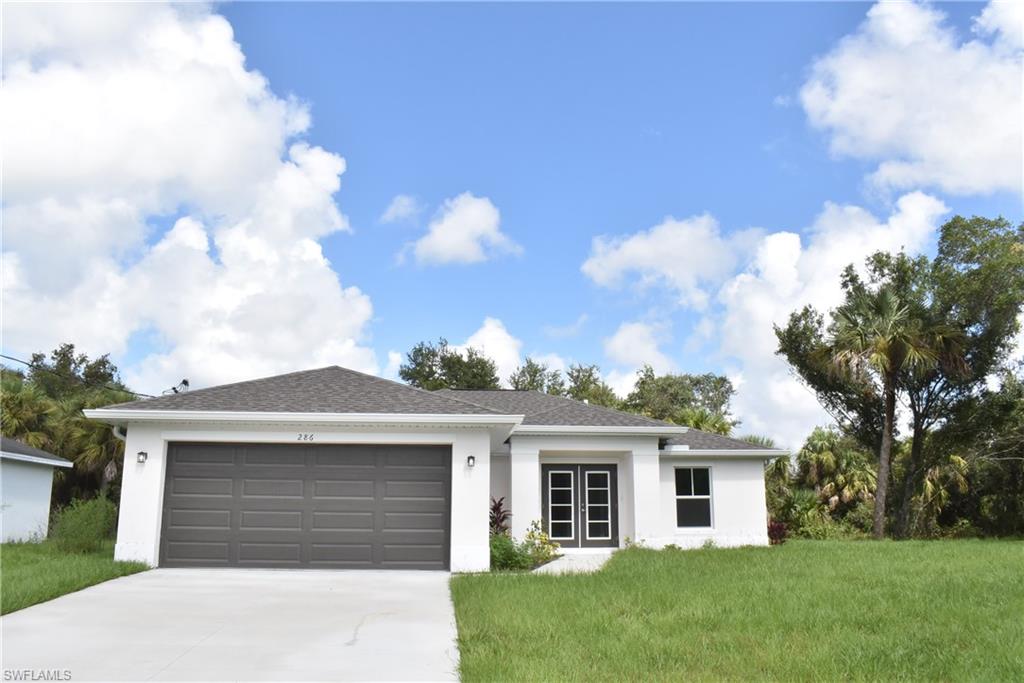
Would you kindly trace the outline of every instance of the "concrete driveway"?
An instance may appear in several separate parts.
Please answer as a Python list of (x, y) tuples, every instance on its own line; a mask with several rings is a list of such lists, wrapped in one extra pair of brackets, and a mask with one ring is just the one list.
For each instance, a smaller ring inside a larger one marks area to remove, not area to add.
[(195, 569), (158, 569), (104, 583), (0, 618), (3, 670), (66, 671), (72, 680), (395, 680), (455, 680), (457, 665), (456, 633), (447, 572)]

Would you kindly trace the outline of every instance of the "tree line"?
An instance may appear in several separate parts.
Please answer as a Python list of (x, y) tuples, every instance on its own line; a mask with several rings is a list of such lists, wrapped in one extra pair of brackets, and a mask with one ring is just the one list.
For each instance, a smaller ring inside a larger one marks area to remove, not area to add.
[(92, 498), (101, 492), (116, 501), (119, 495), (124, 445), (113, 433), (110, 426), (84, 418), (82, 410), (130, 401), (135, 398), (120, 379), (117, 368), (106, 355), (93, 359), (77, 351), (72, 343), (64, 343), (48, 354), (34, 353), (26, 370), (0, 366), (0, 425), (3, 435), (73, 461), (75, 468), (55, 468), (52, 504), (58, 508), (77, 498)]
[[(1024, 535), (1024, 363), (1011, 359), (1024, 304), (1024, 227), (1001, 219), (957, 217), (942, 226), (934, 258), (877, 251), (858, 269), (852, 263), (841, 276), (843, 300), (836, 309), (824, 312), (807, 305), (775, 329), (779, 353), (832, 417), (834, 423), (815, 428), (792, 459), (777, 459), (766, 466), (766, 486), (770, 515), (798, 534), (814, 537), (873, 534), (902, 538), (953, 535)], [(3, 367), (0, 415), (3, 433), (75, 461), (74, 471), (58, 474), (54, 504), (105, 492), (116, 501), (124, 446), (106, 425), (84, 419), (82, 409), (133, 400), (107, 355), (92, 360), (65, 343), (49, 354), (35, 353), (27, 372)], [(545, 392), (730, 436), (738, 426), (729, 407), (735, 390), (727, 377), (711, 374), (658, 374), (649, 366), (642, 367), (631, 392), (621, 399), (603, 379), (598, 365), (574, 363), (563, 373), (529, 357), (505, 380), (512, 389)], [(475, 349), (458, 350), (444, 340), (418, 343), (409, 351), (398, 373), (404, 382), (423, 389), (496, 389), (502, 386), (494, 361)], [(737, 437), (770, 447), (771, 439), (753, 435)]]
[(775, 515), (798, 525), (808, 519), (863, 527), (868, 512), (873, 536), (930, 536), (948, 534), (1024, 535), (1024, 387), (1021, 362), (1011, 358), (1024, 302), (1024, 227), (1002, 219), (955, 217), (941, 227), (935, 258), (877, 251), (858, 270), (851, 264), (842, 274), (843, 301), (834, 311), (822, 312), (808, 306), (792, 314), (785, 326), (775, 327), (779, 353), (835, 420), (834, 429), (815, 431), (798, 454), (795, 469), (780, 462), (770, 473), (769, 498)]
[[(729, 414), (734, 388), (728, 377), (713, 374), (672, 374), (657, 375), (649, 365), (642, 366), (632, 391), (623, 399), (602, 379), (600, 367), (594, 364), (572, 364), (564, 373), (528, 356), (506, 379), (508, 387), (515, 390), (536, 391), (636, 413), (720, 434), (729, 434), (738, 423)], [(427, 390), (450, 389), (501, 389), (502, 385), (495, 362), (477, 349), (458, 350), (451, 346), (446, 339), (442, 338), (435, 342), (420, 342), (414, 346), (399, 369), (399, 377), (410, 385)]]

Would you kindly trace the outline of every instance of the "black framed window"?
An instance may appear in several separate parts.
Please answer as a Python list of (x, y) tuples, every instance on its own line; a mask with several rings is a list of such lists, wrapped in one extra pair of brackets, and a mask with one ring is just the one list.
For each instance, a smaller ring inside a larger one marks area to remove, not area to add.
[(683, 467), (675, 469), (675, 484), (677, 527), (712, 527), (711, 505), (710, 468), (704, 467)]

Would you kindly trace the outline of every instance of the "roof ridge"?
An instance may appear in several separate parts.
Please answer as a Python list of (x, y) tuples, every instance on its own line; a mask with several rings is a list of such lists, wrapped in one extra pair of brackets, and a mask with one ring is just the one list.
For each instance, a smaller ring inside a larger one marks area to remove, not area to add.
[[(625, 416), (643, 419), (656, 424), (656, 426), (669, 425), (671, 424), (661, 420), (656, 420), (645, 415), (630, 412), (597, 404), (593, 404), (570, 397), (544, 394), (556, 399), (562, 399), (605, 412)], [(533, 413), (533, 416), (544, 414), (557, 409), (557, 406), (546, 410)]]
[[(391, 380), (359, 371), (341, 368), (359, 374), (364, 375), (376, 381), (392, 384), (433, 396), (438, 396), (439, 391), (432, 391), (401, 382)], [(441, 397), (452, 402), (469, 405), (486, 410), (494, 414), (503, 415), (508, 413), (502, 413), (489, 407), (477, 404), (464, 400), (446, 396)]]
[(398, 388), (419, 392), (444, 401), (453, 406), (471, 406), (491, 414), (500, 415), (505, 414), (490, 407), (476, 404), (468, 401), (449, 396), (444, 396), (405, 383), (387, 379), (372, 374), (335, 364), (326, 366), (243, 380), (210, 386), (174, 394), (167, 394), (110, 405), (105, 408), (115, 408), (128, 405), (186, 396), (194, 396), (212, 391), (232, 388), (264, 381), (275, 380), (302, 375), (312, 375), (332, 370), (359, 376), (380, 384), (391, 385)]
[(256, 378), (225, 383), (182, 392), (176, 392), (172, 394), (164, 394), (106, 406), (106, 408), (113, 408), (122, 405), (150, 401), (177, 395), (194, 395), (198, 393), (207, 392), (215, 389), (219, 389), (257, 382), (265, 380), (274, 379), (296, 375), (317, 372), (333, 368), (347, 369), (335, 364), (312, 369), (298, 370), (277, 375), (272, 375)]
[[(557, 403), (563, 401), (569, 402), (599, 410), (603, 412), (634, 418), (638, 418), (648, 421), (654, 426), (677, 426), (662, 420), (658, 420), (645, 415), (579, 400), (569, 396), (562, 396), (537, 390), (521, 390), (500, 388), (496, 389), (458, 389), (446, 388), (437, 391), (458, 392), (505, 392), (527, 394), (534, 394), (551, 400)], [(545, 414), (558, 409), (560, 405), (554, 405), (549, 408), (531, 413), (531, 417)]]
[[(508, 415), (519, 414), (500, 411), (485, 405), (459, 398), (453, 398), (453, 400), (487, 410), (502, 415)], [(476, 392), (493, 391), (499, 391), (497, 390), (465, 389), (456, 389), (446, 387), (432, 391), (424, 390), (432, 394), (439, 394), (443, 392), (452, 393), (462, 391), (472, 391)], [(506, 390), (502, 389), (502, 391), (520, 391), (518, 390)]]
[[(504, 392), (536, 395), (557, 400), (564, 397), (557, 396), (538, 390), (523, 390), (499, 388), (500, 389), (475, 389), (453, 388), (446, 387), (430, 393), (451, 392), (451, 393), (460, 392), (477, 392), (481, 393), (488, 392)], [(469, 404), (489, 409), (489, 407), (462, 399), (455, 399)], [(537, 413), (532, 413), (535, 415), (549, 411), (545, 410)], [(511, 413), (498, 413), (501, 414), (513, 414)], [(548, 409), (553, 410), (554, 408)]]

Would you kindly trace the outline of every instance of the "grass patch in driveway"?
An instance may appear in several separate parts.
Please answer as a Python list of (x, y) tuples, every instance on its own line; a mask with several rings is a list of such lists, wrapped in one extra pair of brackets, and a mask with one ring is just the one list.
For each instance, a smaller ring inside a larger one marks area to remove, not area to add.
[(40, 543), (8, 543), (0, 545), (0, 614), (6, 614), (114, 578), (124, 576), (148, 569), (146, 564), (138, 562), (117, 562), (113, 560), (113, 543), (108, 541), (100, 551), (94, 553), (74, 554), (61, 552), (52, 542), (45, 541)]
[(451, 583), (459, 634), (460, 671), (465, 681), (674, 680), (1024, 680), (1024, 541), (959, 540), (894, 542), (796, 541), (778, 547), (681, 551), (625, 550), (616, 554), (602, 571), (587, 575), (485, 574), (455, 576)]

